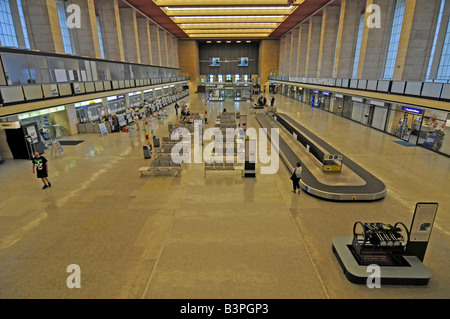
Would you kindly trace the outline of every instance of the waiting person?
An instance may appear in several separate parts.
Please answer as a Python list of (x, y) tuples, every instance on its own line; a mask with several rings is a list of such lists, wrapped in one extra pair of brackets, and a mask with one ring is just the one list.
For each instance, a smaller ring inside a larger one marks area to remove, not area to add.
[(134, 137), (133, 127), (132, 123), (129, 123), (128, 125), (129, 137)]
[(34, 174), (36, 170), (37, 174), (37, 178), (40, 178), (44, 184), (43, 189), (50, 187), (51, 187), (51, 183), (48, 179), (48, 163), (47, 159), (43, 156), (42, 156), (37, 152), (35, 152), (34, 157), (32, 160), (33, 175)]
[(113, 112), (112, 119), (113, 124), (114, 132), (119, 132), (120, 130), (119, 120), (117, 115), (118, 114), (114, 113)]
[(299, 183), (301, 178), (302, 172), (302, 167), (300, 162), (299, 161), (296, 165), (296, 166), (293, 171), (291, 178), (290, 178), (293, 182), (293, 193), (296, 193), (297, 190), (299, 195), (300, 193), (300, 187)]
[(139, 117), (136, 113), (134, 117), (134, 122), (136, 125), (136, 130), (138, 131), (140, 130)]
[(176, 102), (174, 107), (175, 109), (176, 114), (178, 117), (178, 110), (179, 106), (177, 102)]
[(271, 101), (271, 105), (273, 108), (275, 100), (275, 96), (272, 96)]

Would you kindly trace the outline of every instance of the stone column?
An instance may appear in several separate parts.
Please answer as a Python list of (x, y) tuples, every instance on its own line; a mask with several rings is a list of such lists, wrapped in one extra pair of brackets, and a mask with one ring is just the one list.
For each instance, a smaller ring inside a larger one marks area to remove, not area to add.
[(291, 51), (292, 41), (292, 33), (290, 32), (286, 35), (285, 44), (285, 57), (283, 73), (285, 76), (289, 76), (290, 64)]
[(314, 78), (317, 77), (319, 51), (320, 49), (320, 41), (321, 35), (322, 17), (320, 16), (314, 16), (310, 18), (309, 23), (308, 43), (307, 54), (306, 69), (305, 76)]
[(157, 66), (161, 66), (160, 44), (158, 26), (156, 25), (149, 25), (151, 42), (152, 59), (153, 65)]
[(100, 44), (99, 39), (98, 33), (94, 0), (70, 0), (70, 3), (78, 5), (80, 8), (80, 28), (73, 28), (72, 30), (74, 34), (76, 52), (81, 56), (86, 56), (94, 58), (101, 58)]
[(367, 22), (373, 13), (366, 10), (364, 28), (362, 37), (360, 54), (357, 77), (358, 79), (375, 80), (381, 79), (384, 75), (386, 59), (389, 43), (393, 17), (396, 1), (388, 0), (367, 0), (366, 8), (372, 4), (380, 6), (380, 28), (369, 28)]
[(339, 20), (340, 6), (327, 6), (323, 11), (323, 15), (321, 31), (319, 54), (318, 60), (317, 77), (320, 78), (331, 78), (333, 75), (333, 71), (336, 48), (336, 43), (338, 31), (339, 24)]
[(278, 75), (281, 76), (285, 76), (284, 72), (285, 62), (285, 54), (286, 36), (285, 36), (281, 38), (280, 44), (280, 48), (279, 53), (280, 51), (279, 58), (279, 68)]
[(137, 18), (137, 22), (139, 42), (140, 53), (141, 63), (146, 64), (152, 64), (151, 41), (150, 36), (149, 21), (145, 18), (141, 17), (143, 18)]
[(122, 35), (122, 31), (119, 11), (118, 0), (97, 0), (98, 9), (100, 16), (100, 22), (102, 27), (103, 33), (103, 40), (105, 55), (108, 59), (111, 59), (121, 61), (125, 61), (124, 49)]
[(26, 48), (25, 38), (23, 33), (22, 22), (20, 18), (19, 9), (16, 0), (9, 0), (10, 7), (17, 38), (19, 48)]
[(40, 51), (54, 53), (65, 54), (64, 46), (63, 42), (56, 1), (54, 0), (22, 0), (22, 4), (25, 17), (28, 18), (30, 25), (29, 31), (30, 35), (30, 43), (32, 47)]
[(166, 35), (167, 37), (166, 31), (165, 31), (161, 29), (159, 31), (160, 48), (161, 66), (168, 66), (168, 55), (167, 44)]
[(122, 29), (123, 42), (125, 54), (125, 60), (129, 62), (141, 63), (140, 51), (139, 42), (136, 12), (133, 8), (120, 8), (119, 10)]
[(174, 62), (174, 66), (175, 68), (179, 68), (179, 63), (178, 46), (178, 40), (175, 36), (173, 39), (173, 46)]
[(361, 0), (342, 0), (336, 49), (335, 61), (333, 73), (333, 78), (344, 78), (348, 79), (352, 78), (357, 39), (361, 12)]
[(199, 75), (199, 53), (197, 41), (193, 40), (178, 40), (179, 60), (179, 66), (182, 71), (181, 76), (186, 76), (190, 77), (189, 88), (191, 92), (197, 92), (198, 83)]
[(305, 77), (306, 71), (306, 65), (308, 48), (309, 30), (309, 25), (307, 24), (301, 24), (299, 28), (299, 40), (297, 64), (297, 76), (301, 77)]
[(261, 87), (265, 87), (263, 86), (269, 87), (269, 77), (271, 70), (275, 70), (280, 66), (279, 59), (279, 55), (273, 53), (280, 51), (280, 47), (281, 41), (277, 39), (273, 40), (261, 40), (259, 48), (258, 69), (258, 74), (260, 75), (261, 83)]
[(298, 62), (299, 42), (299, 28), (296, 28), (292, 30), (292, 31), (290, 59), (290, 65), (288, 75), (292, 77), (296, 77), (298, 73), (298, 68), (297, 70)]
[(169, 34), (166, 34), (167, 52), (168, 59), (168, 63), (167, 66), (172, 67), (174, 66), (173, 46), (173, 36)]
[(447, 22), (449, 21), (450, 13), (450, 1), (446, 1), (443, 12), (439, 31), (437, 40), (431, 68), (429, 77), (432, 79), (436, 78), (441, 58), (442, 51), (447, 31)]
[(441, 2), (440, 0), (408, 0), (406, 3), (401, 34), (396, 61), (396, 67), (394, 71), (393, 80), (402, 81), (425, 81), (428, 69), (429, 61), (433, 44)]

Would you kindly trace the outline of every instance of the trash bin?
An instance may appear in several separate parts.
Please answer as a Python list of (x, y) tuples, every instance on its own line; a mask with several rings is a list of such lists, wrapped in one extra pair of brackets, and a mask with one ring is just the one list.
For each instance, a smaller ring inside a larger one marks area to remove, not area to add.
[(153, 146), (155, 147), (159, 147), (160, 145), (160, 141), (159, 136), (153, 136)]
[(147, 145), (145, 146), (143, 146), (143, 150), (144, 158), (147, 159), (151, 158), (151, 147)]

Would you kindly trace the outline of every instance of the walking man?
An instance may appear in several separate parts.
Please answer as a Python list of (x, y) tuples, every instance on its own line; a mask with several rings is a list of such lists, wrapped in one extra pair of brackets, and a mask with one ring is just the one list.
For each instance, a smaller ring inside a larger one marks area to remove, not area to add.
[(37, 174), (37, 178), (40, 178), (44, 184), (43, 189), (50, 187), (51, 187), (51, 183), (48, 179), (48, 163), (47, 159), (43, 156), (42, 156), (37, 152), (35, 152), (35, 156), (32, 160), (33, 168), (33, 174), (34, 174), (36, 170)]

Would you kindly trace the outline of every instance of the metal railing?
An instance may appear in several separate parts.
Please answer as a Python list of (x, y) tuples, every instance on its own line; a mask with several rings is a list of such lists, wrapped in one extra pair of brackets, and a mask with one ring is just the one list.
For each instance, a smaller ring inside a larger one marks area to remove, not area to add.
[(277, 76), (269, 76), (269, 80), (287, 82), (295, 84), (307, 84), (331, 87), (365, 91), (370, 91), (388, 94), (393, 94), (439, 100), (446, 101), (450, 100), (450, 83), (425, 82), (405, 81), (373, 80), (347, 79), (321, 78), (289, 77)]

